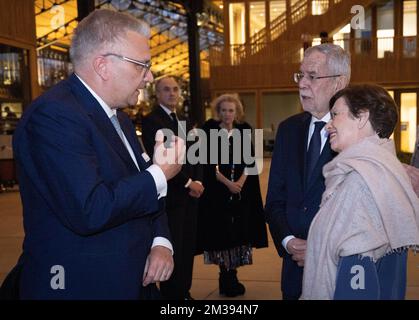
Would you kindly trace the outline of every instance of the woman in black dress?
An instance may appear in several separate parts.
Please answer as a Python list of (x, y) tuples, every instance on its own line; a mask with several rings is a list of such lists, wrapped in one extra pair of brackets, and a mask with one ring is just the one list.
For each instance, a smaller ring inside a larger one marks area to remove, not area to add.
[[(244, 294), (245, 288), (237, 279), (237, 267), (252, 264), (252, 248), (268, 247), (266, 227), (264, 220), (263, 208), (258, 175), (248, 175), (244, 172), (246, 167), (254, 167), (254, 163), (246, 164), (244, 155), (244, 143), (252, 143), (243, 136), (251, 132), (251, 126), (245, 122), (241, 121), (243, 117), (243, 108), (239, 99), (234, 95), (224, 94), (213, 101), (214, 112), (218, 116), (218, 120), (210, 119), (204, 124), (203, 129), (207, 136), (207, 144), (208, 164), (204, 165), (204, 174), (203, 183), (206, 189), (200, 201), (198, 239), (198, 246), (204, 253), (205, 264), (215, 264), (220, 266), (219, 289), (220, 294), (232, 297)], [(223, 157), (223, 151), (228, 158)], [(233, 158), (233, 152), (237, 153)]]

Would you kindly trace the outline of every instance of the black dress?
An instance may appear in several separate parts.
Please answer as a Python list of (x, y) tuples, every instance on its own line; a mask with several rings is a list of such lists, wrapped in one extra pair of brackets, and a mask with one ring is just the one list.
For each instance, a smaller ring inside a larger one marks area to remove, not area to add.
[[(227, 187), (216, 179), (217, 165), (219, 171), (228, 179), (236, 181), (241, 177), (246, 166), (243, 155), (243, 130), (252, 128), (246, 123), (234, 123), (234, 128), (239, 131), (241, 143), (240, 163), (233, 163), (233, 143), (237, 136), (233, 135), (229, 137), (228, 155), (228, 164), (221, 164), (221, 138), (218, 138), (218, 156), (217, 163), (210, 163), (211, 157), (211, 151), (210, 146), (215, 144), (211, 139), (210, 129), (220, 130), (220, 122), (211, 119), (204, 124), (203, 129), (207, 135), (207, 146), (208, 164), (204, 165), (203, 183), (205, 187), (205, 191), (201, 197), (198, 222), (198, 253), (204, 252), (205, 263), (212, 263), (222, 265), (228, 269), (236, 268), (239, 266), (252, 263), (252, 247), (260, 248), (268, 246), (266, 227), (264, 219), (263, 207), (259, 183), (259, 177), (255, 175), (248, 175), (240, 194), (232, 194)], [(254, 163), (248, 166), (253, 167)]]

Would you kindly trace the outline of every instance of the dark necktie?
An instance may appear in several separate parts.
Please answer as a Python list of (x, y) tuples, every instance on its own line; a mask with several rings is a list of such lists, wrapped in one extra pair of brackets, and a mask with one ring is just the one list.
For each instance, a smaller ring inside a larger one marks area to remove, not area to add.
[(124, 139), (124, 135), (118, 119), (116, 115), (113, 115), (110, 119), (117, 132), (120, 137), (122, 141), (126, 148), (125, 140)]
[[(170, 115), (172, 119), (173, 125), (176, 131), (177, 131), (178, 125), (178, 120), (176, 115), (177, 114), (173, 112), (171, 113), (170, 114)], [(175, 133), (176, 135), (176, 132)]]
[[(185, 131), (184, 129), (178, 121), (178, 119), (176, 115), (177, 114), (173, 112), (169, 114), (171, 116), (174, 128), (174, 134), (184, 139), (186, 139)], [(179, 130), (180, 128), (180, 132)]]
[[(129, 147), (128, 149), (127, 142), (129, 145), (129, 142), (124, 138), (124, 134), (119, 121), (116, 115), (113, 115), (110, 119), (118, 134), (121, 139), (123, 144), (126, 148), (131, 158), (136, 166), (139, 170), (143, 170), (144, 169), (140, 169), (139, 164), (141, 167), (141, 163), (139, 163), (134, 159), (135, 155), (130, 152)], [(141, 140), (140, 139), (140, 144), (142, 144)]]
[(307, 153), (307, 179), (308, 181), (310, 177), (318, 160), (320, 156), (321, 144), (321, 137), (320, 133), (322, 129), (326, 123), (322, 121), (316, 121), (318, 122), (314, 122), (315, 128), (309, 144), (309, 147)]

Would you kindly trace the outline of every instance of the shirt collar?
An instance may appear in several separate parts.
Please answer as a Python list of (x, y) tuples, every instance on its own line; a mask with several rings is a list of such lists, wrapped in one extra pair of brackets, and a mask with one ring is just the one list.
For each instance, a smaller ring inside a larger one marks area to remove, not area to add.
[(81, 82), (88, 90), (94, 97), (98, 102), (105, 112), (109, 118), (110, 118), (115, 115), (116, 115), (116, 109), (111, 109), (101, 97), (95, 93), (95, 91), (80, 77), (76, 74), (75, 74), (77, 77)]
[[(330, 121), (331, 117), (330, 112), (327, 112), (325, 116), (323, 118), (319, 119), (315, 118), (317, 117), (312, 116), (311, 119), (310, 126), (314, 126), (314, 123), (318, 121), (322, 121), (326, 123), (326, 124)], [(325, 128), (324, 126), (323, 130)]]
[(168, 108), (165, 106), (161, 104), (160, 105), (160, 106), (170, 117), (171, 113), (175, 113), (176, 115), (176, 109), (173, 111)]

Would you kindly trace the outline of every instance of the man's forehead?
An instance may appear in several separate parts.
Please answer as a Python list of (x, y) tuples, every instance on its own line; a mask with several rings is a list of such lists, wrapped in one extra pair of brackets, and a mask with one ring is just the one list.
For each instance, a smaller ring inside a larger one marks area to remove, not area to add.
[(160, 81), (158, 87), (161, 88), (178, 88), (179, 86), (177, 82), (172, 78), (165, 78)]
[(133, 31), (128, 30), (125, 35), (125, 36), (118, 39), (119, 40), (118, 47), (121, 46), (131, 54), (135, 56), (134, 58), (138, 60), (145, 61), (150, 61), (151, 55), (149, 44), (149, 39), (143, 35)]
[(308, 71), (318, 71), (322, 69), (327, 67), (326, 62), (326, 56), (323, 54), (319, 52), (315, 52), (304, 58), (302, 63), (301, 66), (301, 70)]

